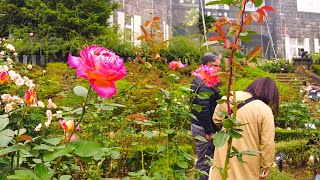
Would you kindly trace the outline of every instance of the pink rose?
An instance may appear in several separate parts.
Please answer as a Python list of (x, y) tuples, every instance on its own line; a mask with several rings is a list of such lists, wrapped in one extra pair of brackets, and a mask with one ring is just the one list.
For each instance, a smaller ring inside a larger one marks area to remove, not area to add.
[(177, 70), (178, 69), (186, 67), (186, 64), (182, 64), (181, 61), (171, 61), (169, 64), (169, 68)]
[(100, 97), (108, 98), (116, 94), (116, 90), (114, 82), (121, 79), (125, 76), (127, 71), (124, 65), (123, 59), (122, 59), (113, 52), (109, 50), (99, 46), (95, 45), (91, 45), (90, 47), (83, 49), (85, 50), (80, 50), (80, 56), (82, 57), (77, 57), (69, 55), (68, 61), (71, 68), (77, 68), (77, 77), (83, 77), (87, 79), (91, 82), (93, 88), (97, 93)]
[(214, 75), (217, 71), (210, 67), (206, 65), (201, 65), (199, 68), (194, 71), (191, 72), (191, 74), (198, 77), (202, 80), (203, 80), (206, 86), (210, 87), (214, 87), (215, 84), (219, 83), (219, 76), (215, 75)]

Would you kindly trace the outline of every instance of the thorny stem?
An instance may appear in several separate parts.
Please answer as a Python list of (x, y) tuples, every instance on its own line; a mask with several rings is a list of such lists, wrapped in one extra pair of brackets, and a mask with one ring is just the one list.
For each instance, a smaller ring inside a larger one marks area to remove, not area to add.
[[(228, 83), (227, 97), (227, 101), (226, 99), (228, 110), (228, 114), (230, 115), (232, 114), (231, 110), (230, 101), (230, 94), (232, 81), (233, 71), (232, 65), (233, 65), (234, 54), (236, 50), (237, 49), (232, 48), (229, 59), (229, 73), (230, 71)], [(232, 145), (232, 142), (233, 138), (229, 136), (228, 142), (227, 153), (225, 158), (225, 162), (223, 171), (222, 178), (224, 180), (226, 180), (228, 175), (227, 176), (228, 167), (230, 159), (230, 153)], [(240, 26), (239, 30), (235, 36), (234, 44), (237, 44), (238, 42), (239, 36), (242, 31), (244, 22), (245, 8), (245, 6), (247, 2), (247, 0), (244, 0), (244, 1), (241, 8), (240, 15), (241, 16), (238, 20), (238, 22), (240, 25)], [(232, 99), (235, 101), (235, 98)]]
[[(18, 144), (20, 139), (20, 129), (22, 128), (22, 124), (25, 117), (26, 111), (27, 110), (24, 110), (22, 116), (22, 117), (19, 123), (17, 132), (15, 144)], [(15, 153), (14, 151), (11, 157), (11, 173), (13, 173), (14, 167), (13, 169), (14, 163), (14, 159)], [(19, 158), (20, 153), (19, 155), (19, 150), (15, 151), (17, 152), (17, 163), (16, 167), (19, 167), (19, 159), (20, 157)]]
[(169, 176), (170, 161), (169, 163), (170, 159), (170, 136), (169, 132), (170, 128), (171, 108), (171, 102), (169, 102), (167, 112), (167, 118), (168, 122), (167, 123), (167, 137), (168, 135), (167, 140), (167, 168), (168, 174)]
[[(70, 142), (70, 140), (76, 129), (78, 127), (82, 120), (84, 116), (85, 112), (86, 105), (90, 92), (92, 88), (92, 84), (90, 84), (87, 95), (82, 104), (82, 112), (81, 116), (79, 120), (73, 128), (72, 132), (71, 133), (68, 138), (66, 146), (67, 148)], [(62, 160), (62, 156), (60, 156), (59, 159), (58, 159), (54, 169), (54, 172), (50, 179), (52, 180), (55, 174), (60, 166)]]
[[(229, 61), (229, 75), (228, 84), (227, 97), (227, 101), (226, 99), (228, 110), (228, 114), (231, 115), (230, 98), (230, 93), (232, 81), (233, 71), (232, 65), (233, 65), (234, 54), (236, 50), (237, 49), (232, 48), (232, 50), (230, 54)], [(239, 36), (242, 31), (244, 22), (245, 8), (245, 6), (247, 2), (247, 0), (245, 0), (245, 1), (242, 6), (241, 15), (241, 19), (240, 17), (238, 24), (239, 22), (240, 26), (239, 30), (235, 36), (234, 44), (238, 44), (237, 43), (239, 39)]]

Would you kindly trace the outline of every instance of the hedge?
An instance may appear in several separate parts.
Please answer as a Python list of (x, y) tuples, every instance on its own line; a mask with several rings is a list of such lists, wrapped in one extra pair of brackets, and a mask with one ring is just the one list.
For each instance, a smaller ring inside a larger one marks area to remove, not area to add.
[(320, 137), (320, 131), (318, 130), (300, 130), (302, 129), (295, 130), (281, 129), (277, 128), (276, 131), (275, 136), (275, 140), (278, 142), (282, 141), (286, 141), (295, 140), (304, 139), (308, 137), (313, 137), (315, 136)]

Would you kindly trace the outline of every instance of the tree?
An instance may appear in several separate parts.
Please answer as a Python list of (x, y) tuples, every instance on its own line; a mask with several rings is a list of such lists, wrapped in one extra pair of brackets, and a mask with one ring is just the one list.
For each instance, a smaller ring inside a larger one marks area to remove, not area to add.
[[(209, 29), (213, 27), (213, 26), (216, 21), (216, 20), (213, 16), (209, 16), (205, 14), (204, 13), (204, 18), (206, 27), (206, 31), (207, 33)], [(202, 34), (204, 34), (203, 22), (201, 13), (199, 13), (198, 20), (198, 26), (201, 33)]]
[(51, 55), (62, 57), (70, 53), (74, 53), (85, 44), (92, 44), (109, 45), (118, 40), (118, 37), (115, 30), (111, 28), (107, 22), (107, 20), (117, 6), (117, 4), (111, 4), (109, 0), (102, 1), (100, 0), (9, 0), (0, 2), (1, 11), (0, 12), (0, 28), (1, 36), (6, 36), (10, 34), (16, 41), (12, 43), (15, 44), (19, 52), (27, 54), (40, 54), (44, 53), (47, 57)]

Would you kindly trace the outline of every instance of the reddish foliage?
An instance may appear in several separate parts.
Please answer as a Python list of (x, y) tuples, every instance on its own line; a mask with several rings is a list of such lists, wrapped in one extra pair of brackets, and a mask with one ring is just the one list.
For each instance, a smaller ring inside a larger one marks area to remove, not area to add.
[(140, 114), (130, 114), (132, 115), (129, 115), (125, 118), (132, 120), (136, 120), (145, 121), (148, 119), (146, 117)]

